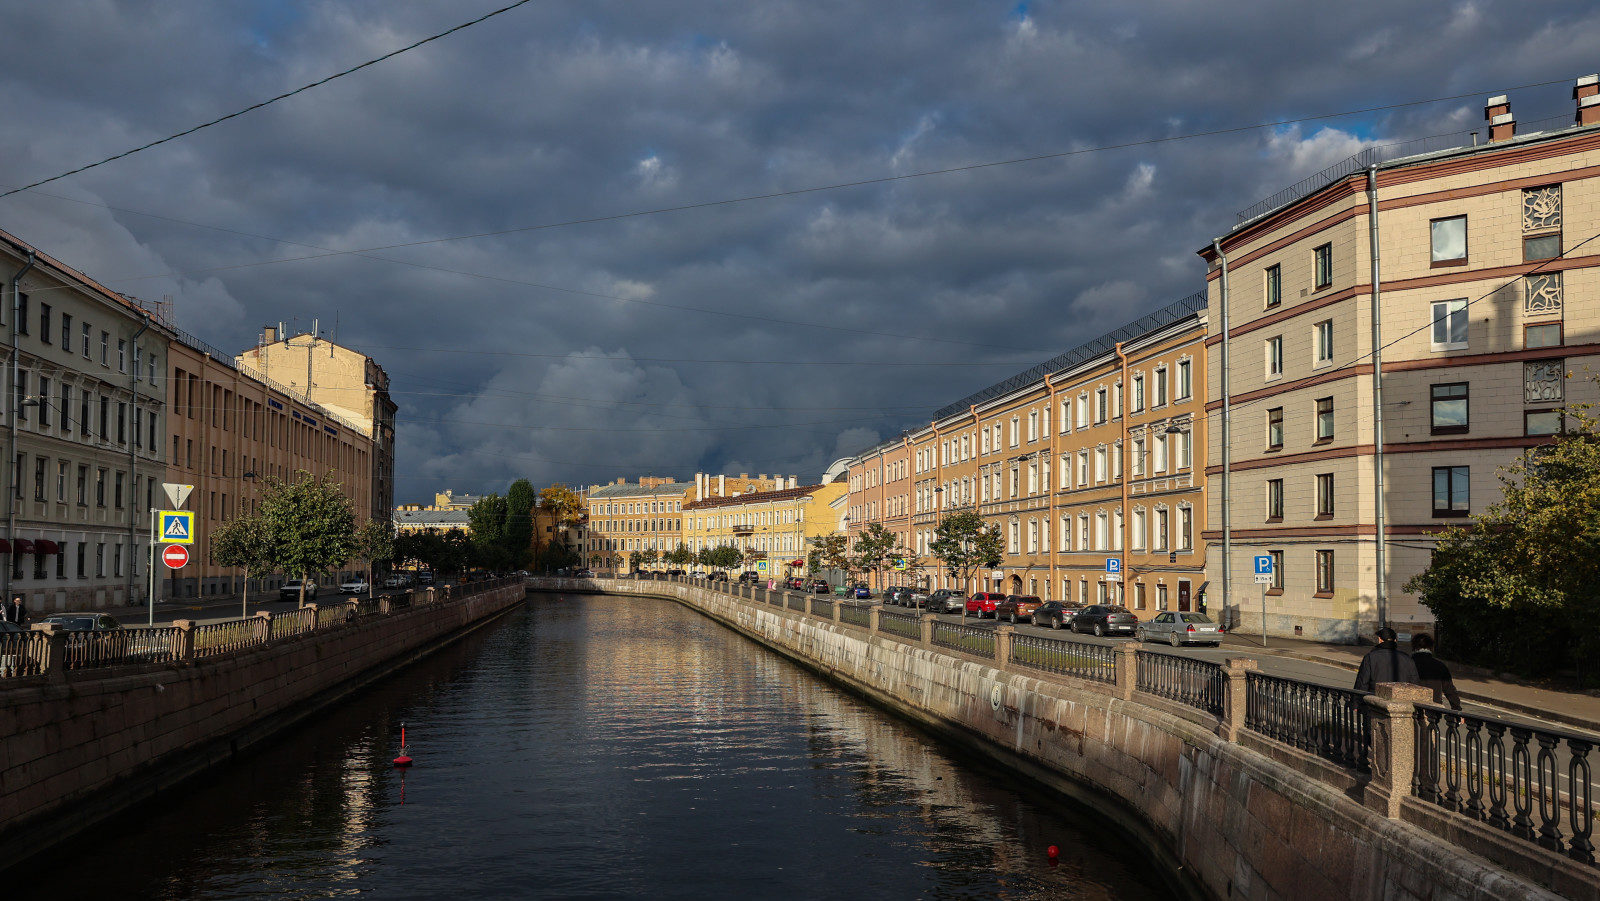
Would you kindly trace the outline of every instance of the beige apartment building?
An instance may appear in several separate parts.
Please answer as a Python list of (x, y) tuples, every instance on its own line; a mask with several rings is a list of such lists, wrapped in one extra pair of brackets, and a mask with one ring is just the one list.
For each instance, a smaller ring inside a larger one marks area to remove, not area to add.
[(589, 566), (600, 568), (628, 569), (630, 553), (653, 550), (660, 554), (678, 547), (682, 541), (682, 514), (685, 503), (752, 491), (770, 491), (796, 485), (796, 478), (762, 475), (753, 478), (744, 473), (737, 477), (698, 473), (692, 482), (679, 482), (670, 477), (642, 477), (634, 484), (620, 478), (608, 485), (592, 485), (587, 489), (588, 509), (587, 533), (581, 556)]
[(394, 453), (396, 405), (389, 394), (389, 377), (373, 358), (310, 333), (287, 337), (281, 325), (264, 329), (259, 345), (237, 356), (237, 362), (315, 403), (362, 430), (374, 447), (369, 460), (371, 491), (365, 514), (378, 521), (388, 520), (394, 507)]
[(805, 559), (813, 539), (836, 531), (837, 520), (836, 503), (848, 489), (844, 482), (764, 490), (688, 502), (683, 506), (683, 544), (693, 551), (726, 546), (760, 554), (765, 567), (750, 567), (776, 578), (805, 572)]
[[(1210, 412), (1222, 421), (1225, 395), (1230, 436), (1212, 428), (1209, 453), (1208, 567), (1214, 587), (1229, 573), (1228, 615), (1245, 627), (1318, 640), (1352, 640), (1387, 622), (1403, 632), (1429, 626), (1431, 614), (1403, 589), (1409, 578), (1427, 566), (1437, 532), (1483, 510), (1499, 498), (1496, 470), (1561, 430), (1563, 406), (1600, 399), (1591, 375), (1600, 361), (1600, 248), (1592, 241), (1600, 230), (1600, 79), (1588, 75), (1573, 88), (1578, 105), (1574, 127), (1521, 135), (1504, 96), (1489, 99), (1487, 142), (1388, 159), (1375, 150), (1328, 174), (1322, 187), (1250, 215), (1200, 255), (1208, 262)], [(1258, 554), (1276, 563), (1272, 580), (1258, 588), (1251, 563)]]
[[(1037, 595), (1044, 598), (1125, 603), (1137, 610), (1197, 610), (1204, 590), (1205, 297), (1196, 294), (937, 411), (930, 424), (868, 451), (849, 462), (847, 528), (853, 544), (867, 524), (880, 523), (900, 537), (912, 573), (890, 575), (889, 581), (919, 581), (927, 586)], [(956, 585), (929, 549), (941, 518), (962, 509), (974, 509), (1001, 531), (1005, 553), (1000, 565), (966, 585)]]
[[(367, 518), (372, 502), (374, 445), (363, 424), (352, 422), (185, 333), (175, 330), (167, 355), (168, 449), (165, 481), (194, 486), (186, 507), (196, 514), (196, 542), (191, 547), (191, 562), (179, 571), (160, 570), (159, 597), (186, 598), (235, 595), (243, 588), (243, 576), (236, 568), (218, 567), (210, 559), (208, 538), (216, 528), (238, 516), (253, 513), (269, 478), (288, 480), (301, 470), (320, 476), (330, 475), (339, 482), (361, 521)], [(275, 588), (286, 576), (277, 573), (253, 588)], [(353, 568), (333, 575), (344, 580), (357, 570)], [(157, 492), (157, 503), (167, 504)]]

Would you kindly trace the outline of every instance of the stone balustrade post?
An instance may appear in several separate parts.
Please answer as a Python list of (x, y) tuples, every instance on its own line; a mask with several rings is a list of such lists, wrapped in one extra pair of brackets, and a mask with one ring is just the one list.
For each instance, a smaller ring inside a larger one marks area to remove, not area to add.
[(379, 612), (384, 615), (390, 615), (393, 611), (393, 606), (390, 597), (385, 596), (378, 599)]
[(812, 603), (812, 597), (808, 593), (803, 600), (803, 613), (806, 617), (810, 617), (814, 615)]
[(314, 603), (308, 603), (303, 609), (309, 610), (309, 620), (308, 631), (313, 631), (317, 629), (319, 624), (319, 620), (318, 605)]
[(1400, 683), (1382, 683), (1375, 686), (1375, 693), (1364, 698), (1370, 724), (1370, 758), (1371, 779), (1362, 797), (1364, 805), (1392, 819), (1400, 819), (1402, 800), (1410, 794), (1415, 767), (1415, 703), (1432, 703), (1433, 697), (1432, 688)]
[(880, 620), (881, 608), (877, 606), (873, 606), (869, 608), (869, 620), (868, 627), (871, 632), (878, 632), (880, 627)]
[(838, 623), (842, 622), (841, 605), (842, 598), (832, 598), (831, 617), (833, 622)]
[(359, 614), (359, 599), (353, 597), (345, 601), (346, 610), (345, 611), (345, 621), (353, 621)]
[(195, 647), (194, 628), (196, 624), (191, 620), (175, 620), (172, 624), (177, 631), (174, 637), (173, 648), (174, 659), (180, 661), (190, 661), (194, 660)]
[(1008, 623), (997, 626), (994, 635), (995, 662), (997, 666), (1002, 667), (1008, 666), (1010, 662), (1013, 642), (1016, 632), (1016, 627)]
[(938, 620), (938, 614), (925, 613), (920, 615), (920, 630), (921, 642), (923, 645), (931, 647), (933, 645), (934, 625)]
[(269, 611), (259, 611), (254, 615), (258, 621), (256, 628), (259, 643), (265, 643), (271, 640), (272, 636), (272, 631), (273, 613)]
[(1132, 700), (1137, 689), (1137, 654), (1141, 646), (1137, 641), (1130, 641), (1115, 646), (1116, 662), (1116, 696), (1124, 700)]
[(51, 682), (65, 682), (68, 667), (67, 658), (67, 632), (51, 622), (32, 625), (32, 631), (43, 633), (46, 637), (46, 643), (40, 665), (41, 672), (47, 675)]
[(1247, 674), (1258, 670), (1258, 661), (1252, 658), (1227, 658), (1224, 663), (1224, 676), (1226, 680), (1226, 693), (1223, 704), (1222, 718), (1218, 730), (1219, 736), (1230, 742), (1236, 742), (1245, 725), (1248, 704), (1247, 689)]

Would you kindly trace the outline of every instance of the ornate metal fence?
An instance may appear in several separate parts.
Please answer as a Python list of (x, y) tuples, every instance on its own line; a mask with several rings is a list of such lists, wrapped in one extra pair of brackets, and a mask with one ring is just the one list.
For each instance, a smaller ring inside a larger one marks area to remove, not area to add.
[(276, 639), (294, 636), (311, 630), (315, 624), (314, 611), (305, 608), (274, 615), (272, 621), (271, 638)]
[(870, 608), (841, 602), (839, 609), (841, 622), (866, 627), (870, 626)]
[(1412, 795), (1590, 865), (1595, 865), (1593, 771), (1589, 755), (1596, 745), (1596, 738), (1554, 730), (1516, 725), (1419, 703), (1415, 720), (1416, 757)]
[(107, 631), (69, 632), (66, 638), (66, 663), (69, 670), (128, 664), (162, 662), (174, 659), (174, 637), (177, 631), (174, 627), (153, 627)]
[(940, 621), (936, 621), (933, 628), (932, 639), (935, 645), (991, 659), (995, 658), (995, 634), (993, 630), (969, 625)]
[(1222, 665), (1185, 657), (1139, 650), (1137, 657), (1137, 686), (1138, 690), (1211, 713), (1220, 715), (1223, 710), (1226, 679)]
[(796, 611), (804, 611), (806, 605), (804, 596), (800, 595), (790, 594), (786, 592), (780, 592), (776, 594), (780, 597), (786, 597), (788, 609)]
[(341, 602), (336, 602), (331, 604), (319, 605), (316, 611), (316, 629), (326, 628), (346, 622), (350, 613), (348, 605)]
[(813, 614), (824, 619), (833, 619), (834, 604), (832, 600), (821, 598), (813, 598), (811, 602)]
[(1102, 683), (1116, 683), (1116, 646), (1047, 638), (1033, 635), (1017, 634), (1012, 637), (1011, 664), (1048, 672), (1070, 675)]
[(880, 610), (879, 625), (879, 631), (895, 635), (915, 641), (921, 638), (920, 618), (915, 615), (886, 610)]
[(194, 657), (200, 658), (236, 652), (260, 643), (263, 621), (259, 617), (199, 625), (193, 629)]
[(48, 640), (43, 633), (30, 631), (11, 633), (0, 633), (0, 678), (13, 678), (43, 674)]
[(1363, 693), (1263, 675), (1250, 672), (1247, 677), (1247, 707), (1245, 728), (1361, 772), (1369, 772), (1370, 738), (1369, 720), (1363, 706)]

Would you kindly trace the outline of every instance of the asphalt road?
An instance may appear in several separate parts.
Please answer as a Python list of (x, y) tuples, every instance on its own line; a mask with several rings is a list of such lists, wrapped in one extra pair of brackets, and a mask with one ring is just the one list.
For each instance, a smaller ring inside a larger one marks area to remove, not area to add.
[[(280, 601), (276, 589), (252, 594), (245, 612), (239, 599), (217, 600), (195, 599), (157, 604), (154, 611), (154, 625), (167, 625), (176, 620), (185, 619), (201, 624), (230, 620), (253, 615), (260, 611), (282, 612), (298, 609), (298, 601)], [(108, 612), (126, 627), (143, 626), (150, 623), (150, 613), (148, 607), (127, 607)], [(322, 591), (313, 602), (320, 604), (339, 602), (364, 595), (342, 595), (335, 591)], [(379, 589), (373, 596), (378, 597), (405, 593), (406, 589)]]

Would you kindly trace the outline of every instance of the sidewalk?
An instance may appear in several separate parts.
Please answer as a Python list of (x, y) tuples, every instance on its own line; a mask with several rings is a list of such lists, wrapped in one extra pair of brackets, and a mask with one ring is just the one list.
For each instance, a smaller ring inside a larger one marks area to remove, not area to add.
[[(1498, 677), (1492, 671), (1440, 658), (1449, 665), (1461, 699), (1600, 733), (1600, 693), (1589, 691), (1567, 691), (1555, 690)], [(1286, 657), (1339, 667), (1355, 673), (1369, 646), (1326, 644), (1302, 640), (1268, 637), (1266, 649), (1262, 649), (1259, 635), (1228, 634), (1221, 647), (1251, 654)]]

